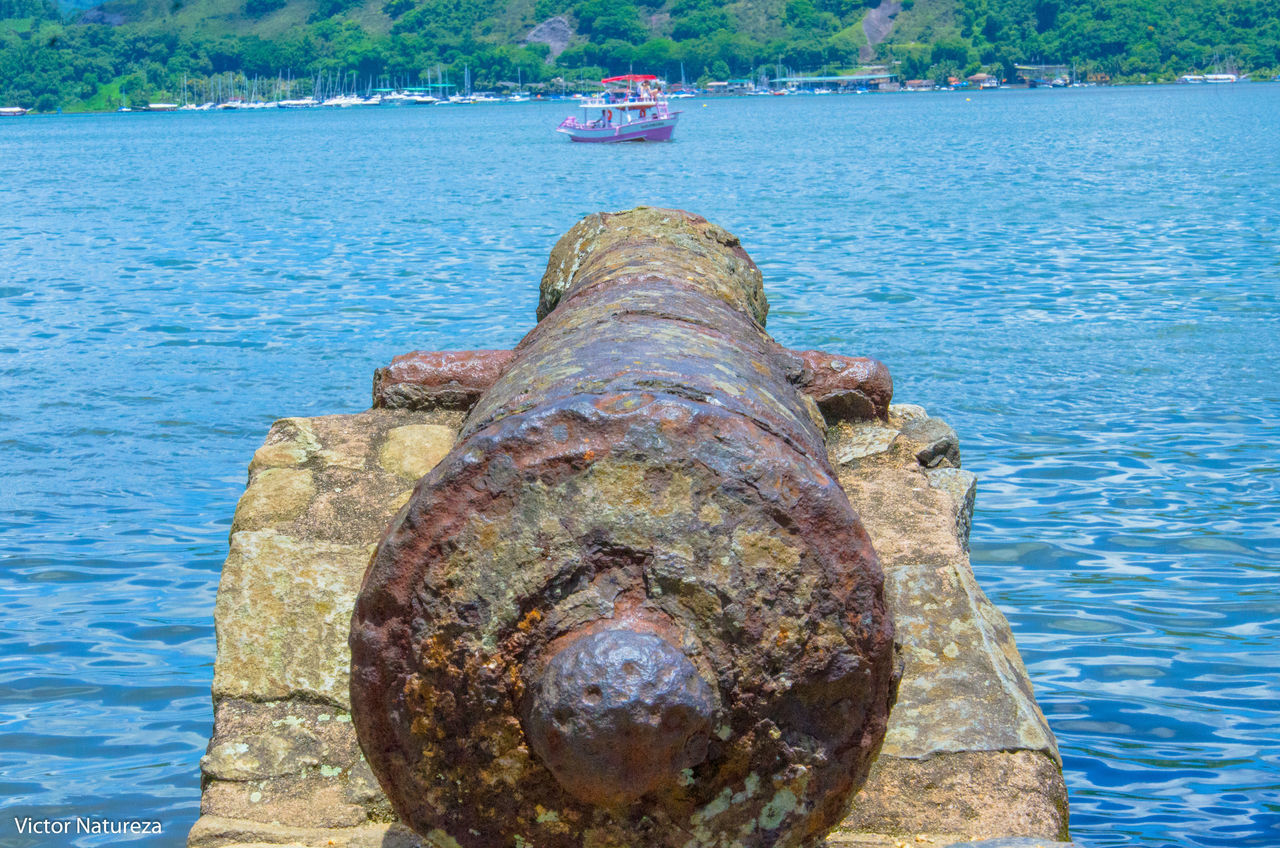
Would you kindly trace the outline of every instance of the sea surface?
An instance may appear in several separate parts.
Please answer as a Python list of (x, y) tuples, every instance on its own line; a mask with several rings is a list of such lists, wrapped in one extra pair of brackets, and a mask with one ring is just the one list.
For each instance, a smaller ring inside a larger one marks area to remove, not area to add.
[[(1280, 846), (1280, 262), (1280, 83), (1220, 86), (689, 100), (672, 144), (575, 146), (552, 130), (572, 105), (553, 103), (332, 111), (30, 117), (0, 121), (0, 845), (181, 845), (199, 810), (199, 761), (212, 725), (213, 605), (231, 517), (251, 456), (274, 419), (366, 409), (373, 369), (408, 349), (509, 348), (532, 326), (539, 279), (552, 243), (584, 214), (645, 204), (689, 208), (736, 232), (765, 273), (770, 331), (784, 344), (880, 358), (893, 370), (897, 401), (922, 404), (959, 430), (965, 466), (980, 477), (971, 556), (980, 584), (1009, 619), (1064, 758), (1074, 836), (1088, 846)], [(158, 819), (164, 834), (137, 840), (19, 836), (14, 818)]]

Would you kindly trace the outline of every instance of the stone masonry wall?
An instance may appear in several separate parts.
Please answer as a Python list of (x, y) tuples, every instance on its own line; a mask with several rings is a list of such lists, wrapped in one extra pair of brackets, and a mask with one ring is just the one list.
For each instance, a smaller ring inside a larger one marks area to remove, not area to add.
[[(213, 688), (215, 720), (207, 754), (202, 760), (202, 814), (189, 835), (189, 848), (288, 846), (348, 848), (411, 848), (427, 844), (397, 823), (359, 749), (350, 719), (347, 636), (352, 608), (368, 558), (392, 516), (406, 503), (414, 485), (449, 450), (464, 416), (450, 411), (371, 410), (359, 414), (278, 420), (249, 465), (249, 485), (237, 506), (215, 611), (218, 648)], [(840, 422), (828, 430), (829, 458), (879, 553), (902, 654), (903, 678), (881, 755), (846, 820), (826, 841), (829, 846), (947, 845), (957, 841), (1003, 836), (1066, 839), (1067, 797), (1056, 743), (1038, 707), (1007, 622), (976, 585), (968, 559), (968, 537), (975, 492), (975, 476), (961, 469), (958, 440), (952, 429), (917, 406), (894, 405), (888, 422)]]

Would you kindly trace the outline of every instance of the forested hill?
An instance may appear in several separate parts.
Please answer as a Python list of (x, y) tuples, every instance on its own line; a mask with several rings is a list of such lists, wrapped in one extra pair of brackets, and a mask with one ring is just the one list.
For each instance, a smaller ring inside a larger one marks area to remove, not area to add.
[(835, 73), (874, 63), (888, 65), (904, 78), (937, 78), (986, 71), (1008, 78), (1017, 63), (1062, 64), (1117, 80), (1172, 79), (1184, 73), (1222, 68), (1269, 78), (1280, 68), (1280, 0), (735, 0), (338, 0), (114, 0), (86, 10), (54, 6), (51, 0), (0, 0), (0, 105), (20, 105), (44, 111), (112, 108), (121, 102), (179, 101), (184, 79), (193, 95), (224, 79), (228, 87), (252, 80), (294, 79), (293, 95), (307, 94), (313, 79), (405, 83), (443, 78), (460, 84), (467, 75), (478, 90), (516, 82), (554, 87), (631, 69), (692, 81), (796, 72)]

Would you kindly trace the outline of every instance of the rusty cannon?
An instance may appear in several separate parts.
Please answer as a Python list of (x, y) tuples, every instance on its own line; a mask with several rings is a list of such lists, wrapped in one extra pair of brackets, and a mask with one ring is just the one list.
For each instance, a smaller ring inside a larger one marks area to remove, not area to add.
[(556, 244), (542, 283), (537, 325), (513, 351), (407, 354), (376, 375), (376, 406), (446, 405), (469, 411), (453, 449), (419, 484), (384, 536), (365, 574), (351, 628), (353, 715), (362, 749), (399, 817), (434, 844), (470, 848), (586, 846), (801, 846), (814, 844), (841, 820), (882, 742), (895, 687), (893, 633), (876, 556), (826, 457), (823, 416), (885, 417), (891, 389), (887, 369), (871, 360), (784, 349), (764, 332), (767, 308), (760, 272), (735, 238), (702, 218), (672, 209), (589, 215)]

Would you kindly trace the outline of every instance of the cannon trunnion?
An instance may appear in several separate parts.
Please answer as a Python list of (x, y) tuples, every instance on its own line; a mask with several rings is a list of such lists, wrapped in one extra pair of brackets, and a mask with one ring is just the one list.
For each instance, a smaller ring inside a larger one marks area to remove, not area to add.
[(891, 388), (879, 363), (785, 350), (764, 333), (766, 305), (759, 271), (731, 235), (695, 216), (670, 210), (643, 209), (585, 218), (558, 242), (543, 281), (538, 324), (513, 352), (409, 356), (379, 375), (377, 392), (388, 398), (441, 391), (471, 410), (453, 449), (419, 484), (377, 548), (356, 604), (351, 633), (353, 714), (363, 751), (399, 816), (437, 844), (467, 846), (760, 846), (812, 844), (840, 820), (883, 739), (894, 688), (892, 632), (876, 555), (825, 456), (822, 409), (883, 416)]

